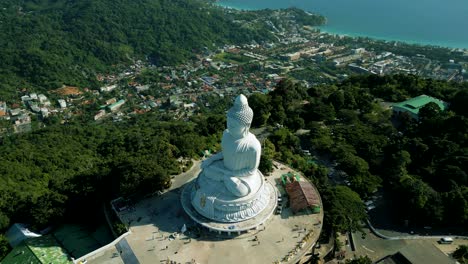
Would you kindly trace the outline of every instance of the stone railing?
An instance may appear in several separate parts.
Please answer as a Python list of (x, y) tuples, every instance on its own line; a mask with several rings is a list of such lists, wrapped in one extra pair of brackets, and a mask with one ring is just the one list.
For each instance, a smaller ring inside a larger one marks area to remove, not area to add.
[(85, 263), (87, 259), (90, 259), (97, 256), (98, 254), (103, 253), (110, 248), (114, 246), (124, 238), (128, 235), (132, 233), (131, 232), (130, 230), (120, 236), (110, 243), (89, 253), (73, 261), (74, 264), (78, 264)]

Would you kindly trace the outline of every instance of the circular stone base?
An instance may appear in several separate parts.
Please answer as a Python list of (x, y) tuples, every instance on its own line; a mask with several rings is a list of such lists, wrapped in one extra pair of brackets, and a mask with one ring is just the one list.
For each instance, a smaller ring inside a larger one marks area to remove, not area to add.
[[(320, 235), (323, 219), (323, 211), (315, 214), (308, 210), (294, 214), (289, 206), (285, 206), (279, 215), (274, 214), (263, 224), (257, 230), (239, 235), (226, 233), (208, 232), (206, 228), (197, 228), (197, 224), (185, 212), (181, 202), (181, 195), (186, 185), (200, 173), (199, 162), (195, 161), (194, 167), (187, 172), (174, 178), (171, 189), (160, 195), (149, 197), (137, 202), (131, 210), (125, 210), (117, 213), (123, 223), (129, 223), (130, 232), (125, 239), (140, 263), (144, 264), (165, 263), (169, 260), (178, 263), (201, 263), (205, 264), (274, 263), (295, 263), (310, 258), (309, 254)], [(284, 165), (274, 161), (274, 171), (266, 179), (282, 194), (283, 204), (286, 205), (289, 201), (281, 181), (281, 176), (289, 172), (299, 173)], [(86, 258), (89, 264), (96, 264), (109, 263), (112, 258), (112, 263), (124, 263), (123, 259), (114, 256), (116, 251), (114, 246)], [(185, 224), (189, 230), (183, 234), (179, 233)], [(317, 251), (323, 253), (327, 251), (327, 245)], [(173, 234), (179, 234), (175, 239)], [(196, 221), (201, 224), (202, 220)]]
[(254, 217), (244, 221), (231, 223), (216, 222), (203, 216), (195, 210), (191, 202), (191, 195), (195, 190), (196, 179), (186, 184), (181, 195), (181, 203), (186, 213), (197, 223), (213, 231), (216, 231), (222, 233), (235, 233), (239, 234), (251, 230), (256, 229), (268, 220), (274, 212), (277, 205), (277, 197), (278, 197), (276, 189), (272, 184), (267, 181), (266, 180), (264, 188), (268, 188), (269, 197), (268, 198), (268, 204), (264, 210)]

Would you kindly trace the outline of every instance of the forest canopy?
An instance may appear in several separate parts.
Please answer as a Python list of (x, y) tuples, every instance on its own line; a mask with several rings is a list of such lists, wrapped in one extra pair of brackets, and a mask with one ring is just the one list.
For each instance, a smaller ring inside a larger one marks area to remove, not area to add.
[[(466, 226), (468, 222), (468, 120), (466, 112), (468, 84), (425, 79), (410, 75), (382, 76), (371, 75), (352, 77), (340, 83), (315, 86), (308, 89), (291, 79), (285, 79), (279, 82), (275, 90), (268, 94), (254, 94), (249, 98), (254, 112), (254, 126), (269, 125), (275, 128), (269, 138), (277, 152), (275, 158), (292, 165), (313, 179), (320, 189), (325, 201), (325, 210), (333, 210), (338, 203), (334, 199), (337, 190), (329, 189), (327, 167), (317, 164), (316, 160), (304, 156), (301, 148), (306, 147), (321, 156), (334, 160), (336, 167), (345, 175), (351, 189), (363, 199), (369, 199), (381, 186), (389, 193), (397, 212), (395, 220), (408, 220), (411, 224), (424, 226)], [(432, 96), (443, 100), (449, 104), (449, 110), (443, 111), (435, 104), (429, 103), (420, 109), (418, 121), (407, 115), (393, 116), (389, 105), (423, 94)], [(310, 131), (307, 136), (298, 137), (295, 132), (299, 129)], [(336, 227), (347, 226), (345, 222), (338, 223), (333, 220), (331, 224)], [(362, 220), (362, 216), (356, 215), (355, 220)], [(335, 220), (341, 217), (328, 216)], [(363, 209), (356, 206), (356, 212)]]
[[(224, 119), (207, 116), (195, 118), (193, 122), (161, 121), (161, 117), (154, 114), (148, 114), (126, 122), (81, 125), (77, 124), (58, 125), (30, 133), (3, 138), (0, 148), (0, 230), (4, 230), (11, 224), (17, 222), (29, 223), (34, 228), (41, 228), (56, 223), (61, 223), (67, 215), (73, 214), (73, 220), (87, 222), (83, 217), (91, 204), (99, 207), (99, 201), (106, 201), (121, 195), (144, 195), (169, 187), (171, 175), (179, 174), (191, 166), (191, 158), (199, 158), (205, 149), (217, 150), (220, 135), (224, 125)], [(205, 131), (201, 129), (208, 122), (222, 129)]]

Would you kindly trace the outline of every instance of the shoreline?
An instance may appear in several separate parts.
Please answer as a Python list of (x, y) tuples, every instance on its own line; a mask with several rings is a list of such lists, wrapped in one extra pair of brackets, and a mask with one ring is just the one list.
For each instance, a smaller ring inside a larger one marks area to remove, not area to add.
[(435, 42), (424, 42), (416, 40), (403, 39), (391, 37), (384, 37), (372, 35), (356, 33), (354, 32), (343, 32), (338, 30), (332, 29), (326, 29), (327, 25), (317, 27), (321, 33), (327, 33), (325, 34), (340, 36), (354, 38), (368, 38), (372, 40), (379, 41), (404, 43), (402, 44), (410, 45), (425, 46), (430, 47), (448, 49), (454, 49), (459, 50), (468, 51), (468, 48), (462, 47), (458, 45), (453, 46), (449, 44), (443, 44)]
[[(339, 30), (331, 28), (332, 29), (326, 29), (330, 25), (325, 25), (317, 27), (321, 32), (326, 34), (346, 37), (357, 38), (367, 38), (378, 41), (391, 42), (397, 42), (409, 45), (425, 46), (430, 47), (448, 49), (453, 49), (465, 51), (468, 51), (468, 46), (461, 44), (451, 44), (438, 42), (422, 41), (406, 39), (402, 39), (397, 37), (393, 37), (377, 36), (363, 33), (355, 32), (343, 32)], [(218, 1), (215, 5), (223, 8), (244, 11), (252, 11), (266, 9), (268, 8), (254, 8), (242, 6), (238, 6), (222, 3)], [(301, 9), (308, 13), (313, 13), (307, 10)], [(276, 7), (271, 9), (277, 9)], [(325, 17), (327, 20), (328, 21), (327, 17)]]

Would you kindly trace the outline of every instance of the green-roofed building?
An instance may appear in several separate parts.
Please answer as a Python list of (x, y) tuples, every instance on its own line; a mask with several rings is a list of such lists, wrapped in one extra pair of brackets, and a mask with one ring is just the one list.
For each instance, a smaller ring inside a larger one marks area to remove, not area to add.
[(26, 240), (19, 245), (14, 248), (4, 259), (0, 261), (0, 264), (47, 264), (51, 263), (58, 264), (71, 264), (73, 263), (68, 255), (62, 247), (58, 243), (52, 235), (43, 236)]
[(442, 111), (445, 111), (448, 107), (448, 103), (433, 97), (425, 95), (422, 95), (415, 97), (405, 101), (393, 104), (393, 106), (392, 106), (394, 114), (400, 114), (404, 112), (409, 114), (412, 118), (417, 119), (419, 118), (419, 110), (427, 104), (431, 102), (435, 103), (439, 106)]
[(112, 112), (116, 111), (117, 110), (124, 104), (125, 104), (125, 100), (122, 99), (108, 106), (109, 110)]
[(39, 260), (35, 255), (24, 242), (14, 248), (4, 259), (0, 261), (1, 264), (22, 264), (26, 263), (31, 264), (42, 264)]

